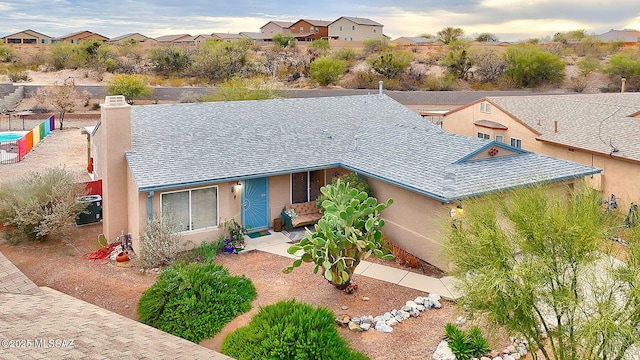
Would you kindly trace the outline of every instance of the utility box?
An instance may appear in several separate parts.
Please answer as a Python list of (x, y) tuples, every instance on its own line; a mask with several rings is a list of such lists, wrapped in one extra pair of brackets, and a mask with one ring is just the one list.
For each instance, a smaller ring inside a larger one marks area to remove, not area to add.
[(273, 221), (273, 228), (275, 232), (280, 232), (282, 231), (282, 227), (283, 223), (281, 218), (275, 218)]
[(102, 221), (102, 200), (100, 195), (90, 195), (76, 198), (76, 201), (87, 205), (85, 211), (81, 212), (76, 215), (75, 220), (77, 226), (85, 225), (95, 223)]

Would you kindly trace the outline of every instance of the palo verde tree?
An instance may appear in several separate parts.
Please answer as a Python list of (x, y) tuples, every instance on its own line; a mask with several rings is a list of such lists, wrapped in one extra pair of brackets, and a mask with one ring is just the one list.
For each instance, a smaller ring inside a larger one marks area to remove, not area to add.
[(347, 65), (346, 61), (341, 60), (330, 57), (322, 57), (317, 59), (310, 64), (310, 77), (322, 86), (326, 86), (339, 80), (341, 76), (347, 71)]
[(544, 84), (556, 84), (562, 82), (565, 76), (565, 64), (559, 56), (553, 54), (538, 46), (529, 44), (510, 46), (506, 48), (505, 59), (507, 66), (505, 75), (512, 80), (517, 87), (534, 87)]
[(229, 42), (213, 39), (206, 41), (197, 53), (192, 56), (191, 73), (196, 76), (206, 79), (211, 83), (225, 81), (235, 76), (242, 76), (249, 64), (249, 51), (252, 44), (248, 39), (241, 39)]
[(446, 45), (447, 45), (459, 39), (464, 35), (464, 31), (462, 28), (446, 27), (441, 30), (442, 31), (437, 32), (437, 36), (439, 40), (440, 40)]
[(132, 74), (134, 75), (119, 74), (114, 76), (107, 88), (108, 93), (111, 95), (123, 95), (129, 104), (133, 104), (136, 98), (143, 96), (149, 96), (153, 93), (151, 87), (147, 85), (146, 79), (142, 75)]
[(460, 281), (464, 297), (462, 303), (474, 316), (483, 316), (491, 323), (503, 326), (512, 334), (521, 336), (530, 341), (532, 358), (537, 359), (538, 349), (545, 359), (566, 360), (579, 360), (620, 359), (631, 345), (640, 345), (640, 238), (637, 229), (630, 236), (625, 264), (617, 264), (610, 256), (612, 248), (609, 240), (612, 216), (603, 210), (600, 194), (582, 183), (565, 192), (543, 186), (524, 188), (499, 196), (466, 201), (461, 225), (450, 229), (445, 241), (445, 250), (454, 266), (453, 273)]
[(321, 188), (321, 193), (327, 198), (322, 202), (323, 216), (315, 226), (315, 234), (307, 231), (304, 238), (298, 243), (289, 247), (288, 251), (291, 255), (302, 250), (302, 256), (283, 270), (287, 274), (304, 262), (311, 262), (315, 264), (314, 273), (321, 271), (325, 279), (342, 291), (346, 289), (352, 284), (352, 276), (355, 269), (362, 259), (374, 255), (379, 258), (392, 259), (392, 254), (385, 255), (381, 249), (382, 245), (382, 234), (381, 229), (384, 225), (384, 220), (380, 217), (380, 212), (390, 206), (394, 200), (390, 199), (385, 203), (378, 203), (376, 198), (368, 196), (366, 192), (357, 190), (348, 183), (338, 180), (334, 186), (330, 184)]
[(446, 67), (449, 73), (457, 78), (466, 80), (470, 76), (470, 71), (474, 64), (473, 59), (469, 53), (469, 43), (459, 40), (450, 43), (446, 47), (447, 51), (444, 57), (440, 60), (440, 64)]

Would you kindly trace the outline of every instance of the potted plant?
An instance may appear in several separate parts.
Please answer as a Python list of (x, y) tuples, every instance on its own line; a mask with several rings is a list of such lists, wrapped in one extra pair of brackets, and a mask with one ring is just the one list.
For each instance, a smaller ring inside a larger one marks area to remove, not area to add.
[(224, 240), (225, 244), (223, 251), (229, 253), (237, 253), (244, 250), (244, 235), (247, 234), (247, 230), (239, 224), (236, 220), (233, 218), (225, 222), (225, 226), (227, 233)]

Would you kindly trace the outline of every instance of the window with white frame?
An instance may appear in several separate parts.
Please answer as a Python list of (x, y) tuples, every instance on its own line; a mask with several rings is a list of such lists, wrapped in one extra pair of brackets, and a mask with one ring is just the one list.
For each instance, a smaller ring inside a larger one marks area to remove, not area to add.
[(352, 27), (352, 31), (353, 29), (355, 32), (356, 28), (356, 25), (353, 25)]
[(490, 139), (490, 134), (485, 133), (481, 132), (477, 132), (477, 137), (483, 139)]
[(491, 113), (491, 104), (482, 102), (480, 105), (480, 111), (484, 113)]
[(497, 142), (504, 143), (504, 136), (502, 135), (495, 135), (495, 141)]
[(211, 187), (194, 189), (165, 193), (161, 194), (161, 209), (163, 214), (170, 213), (175, 219), (181, 231), (191, 231), (205, 228), (218, 226), (218, 187)]
[(522, 140), (517, 138), (512, 138), (514, 137), (510, 138), (510, 145), (513, 147), (517, 148), (521, 148), (522, 142)]

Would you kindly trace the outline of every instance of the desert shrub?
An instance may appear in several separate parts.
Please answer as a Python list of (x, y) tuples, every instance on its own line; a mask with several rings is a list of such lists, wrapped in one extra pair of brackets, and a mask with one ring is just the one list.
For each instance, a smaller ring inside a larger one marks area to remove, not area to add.
[(352, 47), (344, 47), (336, 48), (336, 49), (332, 51), (331, 56), (336, 59), (345, 61), (348, 63), (352, 63), (356, 61), (359, 55), (358, 51)]
[(515, 85), (520, 88), (527, 87), (534, 87), (546, 84), (557, 84), (563, 82), (565, 75), (565, 64), (559, 57), (538, 46), (537, 45), (515, 45), (506, 48), (505, 59), (507, 66), (505, 73), (506, 76), (512, 79)]
[(413, 54), (409, 52), (388, 50), (383, 52), (379, 55), (373, 56), (367, 59), (367, 63), (371, 68), (371, 69), (385, 78), (388, 79), (394, 78), (408, 67), (413, 59)]
[(10, 69), (7, 75), (12, 82), (26, 82), (30, 80), (27, 72), (23, 70), (15, 69)]
[(620, 91), (620, 79), (625, 78), (627, 82), (626, 87), (627, 91), (635, 91), (640, 88), (640, 59), (636, 53), (618, 53), (610, 57), (607, 63), (603, 65), (602, 72), (608, 75), (609, 78), (614, 84), (616, 91)]
[(346, 72), (347, 68), (346, 61), (328, 57), (321, 57), (310, 64), (310, 77), (322, 86), (326, 86), (335, 82)]
[(481, 330), (476, 326), (472, 327), (467, 333), (451, 323), (445, 325), (444, 331), (445, 329), (444, 337), (457, 360), (468, 360), (472, 358), (477, 358), (487, 353), (491, 350), (488, 343), (484, 337)]
[(46, 105), (42, 104), (36, 104), (32, 106), (30, 110), (31, 111), (34, 113), (40, 114), (41, 113), (46, 113), (50, 112), (50, 110)]
[(148, 87), (146, 78), (141, 75), (133, 74), (135, 75), (119, 74), (114, 76), (107, 88), (107, 92), (111, 95), (123, 95), (129, 104), (133, 104), (135, 100), (140, 97), (152, 95), (152, 89), (149, 85)]
[(348, 343), (339, 335), (334, 320), (334, 314), (329, 310), (322, 307), (314, 308), (310, 305), (296, 302), (292, 299), (261, 308), (248, 325), (240, 328), (226, 336), (222, 344), (221, 352), (239, 360), (252, 359), (336, 359), (359, 360), (368, 359), (365, 355), (354, 351), (348, 347)]
[(437, 91), (449, 91), (456, 90), (458, 87), (455, 77), (450, 74), (444, 74), (438, 77), (430, 77), (424, 80), (423, 84), (424, 90)]
[(256, 296), (256, 290), (251, 281), (243, 276), (231, 276), (227, 269), (219, 265), (191, 263), (192, 264), (177, 263), (163, 271), (157, 279), (156, 283), (144, 292), (138, 304), (138, 315), (141, 322), (193, 342), (197, 342), (215, 335), (230, 321), (240, 314), (250, 310), (252, 301)]
[(0, 224), (8, 226), (4, 232), (4, 239), (12, 243), (17, 243), (24, 240), (43, 241), (49, 237), (64, 236), (73, 227), (75, 215), (86, 208), (87, 204), (76, 201), (76, 198), (85, 194), (84, 187), (75, 181), (73, 172), (65, 168), (56, 167), (39, 172), (31, 172), (21, 178), (0, 184)]
[(599, 66), (599, 62), (597, 58), (588, 57), (590, 58), (585, 58), (580, 60), (576, 62), (576, 66), (578, 67), (579, 71), (582, 76), (586, 76), (595, 71), (598, 70)]
[(571, 77), (570, 82), (570, 87), (574, 92), (581, 93), (584, 91), (587, 85), (587, 82), (584, 77)]
[(211, 241), (204, 241), (197, 247), (192, 250), (192, 252), (195, 256), (197, 260), (206, 263), (211, 263), (215, 258), (217, 254), (221, 252), (225, 245), (225, 242), (223, 238)]
[(368, 39), (363, 41), (362, 45), (366, 54), (380, 53), (389, 50), (391, 47), (389, 41), (386, 39)]
[(0, 62), (11, 62), (15, 60), (16, 60), (16, 58), (15, 51), (10, 46), (6, 45), (0, 44)]
[(161, 216), (157, 215), (147, 222), (146, 230), (143, 235), (140, 245), (140, 258), (141, 264), (144, 268), (148, 268), (167, 265), (173, 262), (179, 252), (182, 238), (179, 234), (179, 225), (172, 214), (165, 213)]

